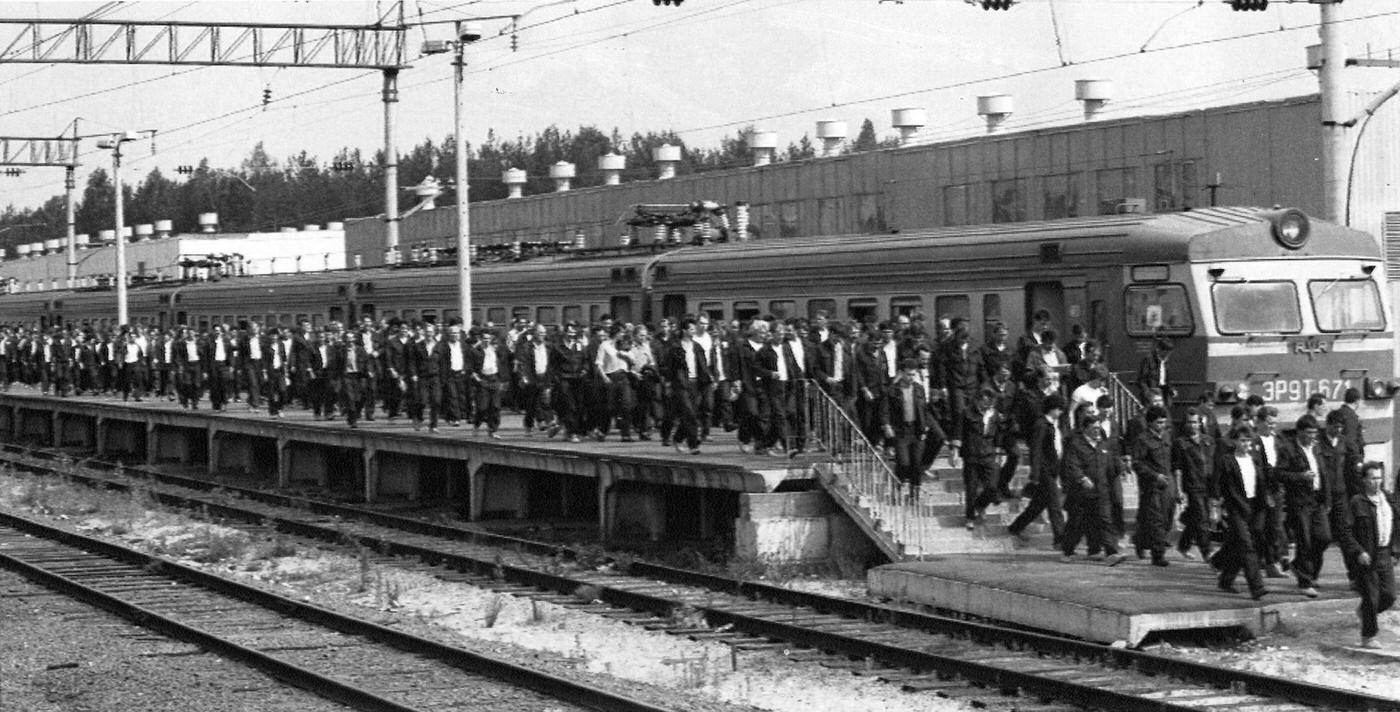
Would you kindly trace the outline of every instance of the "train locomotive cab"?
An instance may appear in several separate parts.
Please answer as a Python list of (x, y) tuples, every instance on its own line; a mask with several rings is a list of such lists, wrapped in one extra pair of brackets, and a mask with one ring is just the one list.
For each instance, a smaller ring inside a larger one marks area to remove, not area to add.
[[(1329, 411), (1341, 405), (1348, 389), (1356, 388), (1363, 398), (1355, 405), (1363, 426), (1367, 458), (1391, 462), (1394, 400), (1400, 385), (1394, 370), (1394, 330), (1383, 256), (1376, 241), (1366, 233), (1312, 219), (1295, 209), (1256, 212), (1251, 220), (1223, 222), (1216, 228), (1195, 232), (1181, 242), (1183, 261), (1131, 260), (1124, 268), (1123, 324), (1133, 349), (1146, 364), (1154, 342), (1163, 337), (1174, 345), (1168, 368), (1176, 410), (1194, 405), (1204, 393), (1222, 425), (1229, 423), (1231, 409), (1254, 394), (1279, 410), (1279, 427), (1288, 428), (1304, 413), (1310, 395), (1321, 394)], [(1148, 256), (1164, 246), (1149, 235), (1126, 255)]]

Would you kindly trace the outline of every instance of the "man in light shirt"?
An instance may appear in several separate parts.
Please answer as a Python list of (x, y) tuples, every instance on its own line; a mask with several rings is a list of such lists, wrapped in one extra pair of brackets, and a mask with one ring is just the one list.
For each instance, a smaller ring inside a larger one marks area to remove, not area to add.
[(471, 370), (475, 393), (475, 411), (472, 416), (474, 435), (484, 422), (488, 428), (488, 436), (493, 439), (500, 439), (498, 432), (500, 421), (501, 395), (510, 378), (509, 364), (505, 349), (497, 345), (495, 331), (485, 328), (481, 333), (480, 345), (472, 351)]
[(1264, 467), (1254, 446), (1254, 430), (1247, 424), (1232, 430), (1229, 442), (1234, 451), (1221, 457), (1217, 461), (1216, 507), (1226, 523), (1226, 537), (1223, 548), (1212, 557), (1212, 562), (1219, 572), (1218, 587), (1225, 592), (1239, 593), (1233, 582), (1243, 569), (1253, 599), (1258, 600), (1269, 592), (1264, 586), (1256, 540), (1262, 536), (1267, 522), (1267, 480)]
[(1395, 601), (1395, 582), (1393, 561), (1396, 553), (1396, 534), (1400, 529), (1400, 509), (1393, 493), (1386, 493), (1382, 486), (1385, 468), (1381, 462), (1366, 462), (1362, 468), (1362, 492), (1352, 497), (1348, 504), (1350, 526), (1342, 528), (1339, 534), (1343, 548), (1355, 562), (1356, 572), (1355, 588), (1362, 599), (1357, 611), (1361, 624), (1361, 646), (1365, 648), (1380, 648), (1376, 638), (1379, 631), (1377, 615), (1391, 608)]

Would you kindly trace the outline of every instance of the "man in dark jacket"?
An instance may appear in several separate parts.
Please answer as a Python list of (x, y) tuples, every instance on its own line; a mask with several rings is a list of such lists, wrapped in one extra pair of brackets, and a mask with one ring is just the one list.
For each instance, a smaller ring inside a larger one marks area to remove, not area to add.
[(1260, 557), (1256, 544), (1268, 526), (1268, 472), (1254, 445), (1255, 433), (1249, 425), (1242, 425), (1231, 432), (1231, 450), (1218, 457), (1215, 496), (1219, 501), (1221, 516), (1225, 519), (1227, 531), (1224, 547), (1211, 559), (1220, 573), (1217, 586), (1224, 591), (1237, 594), (1234, 582), (1240, 571), (1244, 571), (1252, 598), (1257, 600), (1267, 594), (1260, 566)]
[(1114, 452), (1106, 442), (1099, 424), (1099, 416), (1086, 408), (1075, 417), (1078, 427), (1076, 434), (1067, 445), (1062, 471), (1062, 485), (1068, 503), (1069, 519), (1061, 543), (1062, 563), (1071, 563), (1080, 539), (1087, 539), (1088, 554), (1092, 560), (1105, 555), (1108, 566), (1115, 566), (1124, 560), (1117, 550), (1118, 533), (1112, 522), (1110, 482), (1119, 476), (1119, 466)]
[(1031, 501), (1010, 525), (1008, 530), (1013, 536), (1022, 537), (1022, 531), (1044, 511), (1048, 518), (1056, 547), (1060, 546), (1063, 538), (1065, 525), (1062, 509), (1062, 498), (1060, 486), (1061, 469), (1066, 443), (1063, 434), (1063, 415), (1065, 404), (1064, 398), (1056, 394), (1045, 398), (1042, 403), (1043, 414), (1031, 426), (1028, 440)]
[(911, 500), (918, 503), (922, 473), (922, 452), (931, 421), (925, 390), (916, 381), (918, 363), (916, 359), (906, 358), (901, 361), (899, 374), (884, 395), (879, 413), (880, 423), (885, 439), (893, 443), (895, 454), (895, 475), (909, 485)]
[(1207, 433), (1202, 415), (1194, 410), (1187, 414), (1185, 421), (1185, 433), (1173, 442), (1172, 467), (1184, 501), (1184, 510), (1181, 516), (1183, 531), (1177, 543), (1177, 551), (1186, 559), (1194, 558), (1190, 547), (1197, 547), (1203, 560), (1209, 559), (1212, 547), (1210, 533), (1211, 523), (1208, 501), (1215, 458), (1215, 438)]
[(1331, 540), (1329, 517), (1334, 492), (1340, 494), (1336, 475), (1330, 472), (1332, 461), (1325, 457), (1318, 443), (1319, 425), (1313, 416), (1306, 414), (1297, 420), (1293, 438), (1283, 450), (1276, 473), (1284, 488), (1286, 529), (1296, 548), (1292, 569), (1302, 593), (1309, 598), (1317, 597), (1315, 582), (1321, 568), (1323, 554)]
[(1134, 542), (1140, 557), (1143, 551), (1150, 551), (1153, 566), (1168, 566), (1165, 555), (1179, 491), (1173, 472), (1171, 455), (1172, 447), (1167, 410), (1156, 405), (1148, 407), (1144, 414), (1145, 428), (1131, 444), (1132, 466), (1137, 478), (1139, 497)]
[(1358, 612), (1361, 623), (1361, 646), (1368, 648), (1380, 647), (1375, 638), (1378, 631), (1377, 615), (1391, 608), (1395, 600), (1395, 585), (1393, 561), (1395, 555), (1396, 533), (1400, 531), (1400, 508), (1392, 495), (1383, 491), (1381, 484), (1384, 474), (1384, 464), (1369, 461), (1363, 467), (1362, 492), (1349, 500), (1350, 526), (1343, 529), (1340, 537), (1342, 546), (1356, 563), (1356, 588), (1362, 597)]

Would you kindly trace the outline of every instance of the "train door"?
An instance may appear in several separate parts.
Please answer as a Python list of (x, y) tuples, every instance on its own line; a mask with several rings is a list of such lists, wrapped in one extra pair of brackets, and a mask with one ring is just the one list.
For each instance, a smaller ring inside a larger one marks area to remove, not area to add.
[(1052, 282), (1031, 282), (1026, 285), (1026, 307), (1025, 312), (1027, 325), (1032, 324), (1032, 316), (1041, 309), (1047, 310), (1051, 316), (1051, 324), (1058, 336), (1057, 342), (1063, 344), (1068, 340), (1068, 334), (1063, 285), (1057, 281)]
[(687, 312), (687, 301), (685, 295), (681, 294), (668, 294), (662, 296), (662, 316), (678, 322)]
[(631, 322), (633, 310), (631, 297), (627, 296), (615, 296), (610, 299), (610, 312), (613, 317), (615, 322), (620, 323)]

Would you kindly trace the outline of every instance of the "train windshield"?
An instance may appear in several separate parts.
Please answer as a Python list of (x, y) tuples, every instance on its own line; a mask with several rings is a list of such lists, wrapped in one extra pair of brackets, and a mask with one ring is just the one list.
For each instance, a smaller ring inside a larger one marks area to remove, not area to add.
[(1349, 280), (1315, 280), (1308, 283), (1318, 327), (1322, 331), (1383, 331), (1386, 325), (1378, 288), (1372, 279), (1353, 279)]
[(1217, 283), (1212, 288), (1218, 330), (1223, 334), (1272, 333), (1298, 333), (1301, 329), (1301, 317), (1297, 289), (1294, 283), (1282, 281), (1267, 281), (1263, 282)]
[(1184, 336), (1192, 334), (1194, 325), (1187, 293), (1184, 285), (1163, 283), (1148, 285), (1132, 285), (1127, 288), (1125, 313), (1128, 333), (1132, 336), (1151, 336), (1160, 334)]

